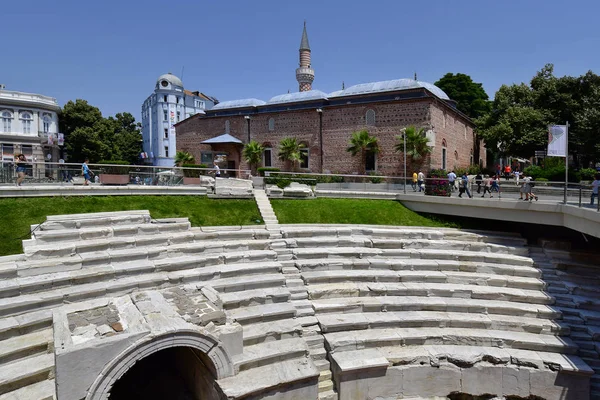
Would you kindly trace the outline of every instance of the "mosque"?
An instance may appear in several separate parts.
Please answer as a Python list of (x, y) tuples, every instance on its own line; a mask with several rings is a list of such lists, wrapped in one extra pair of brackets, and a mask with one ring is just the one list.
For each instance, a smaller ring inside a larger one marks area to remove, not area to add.
[[(483, 142), (475, 136), (473, 122), (456, 108), (456, 104), (441, 89), (430, 83), (412, 79), (399, 79), (353, 85), (331, 93), (313, 89), (315, 71), (311, 65), (311, 51), (305, 22), (299, 49), (299, 66), (295, 72), (300, 91), (273, 96), (268, 102), (254, 98), (219, 102), (211, 108), (175, 124), (177, 139), (177, 150), (190, 152), (199, 163), (210, 165), (215, 159), (228, 161), (222, 167), (247, 169), (248, 166), (241, 155), (244, 143), (254, 140), (265, 146), (262, 166), (285, 168), (284, 163), (277, 158), (279, 143), (283, 138), (294, 137), (304, 146), (299, 168), (302, 172), (351, 174), (361, 171), (364, 165), (367, 172), (395, 176), (403, 173), (403, 153), (394, 151), (401, 129), (409, 126), (424, 127), (432, 151), (425, 161), (423, 169), (434, 168), (450, 169), (475, 164), (485, 165), (485, 148)], [(352, 156), (347, 150), (352, 133), (364, 129), (378, 138), (380, 150), (377, 154), (366, 154), (364, 161)], [(409, 164), (408, 169), (418, 168)]]

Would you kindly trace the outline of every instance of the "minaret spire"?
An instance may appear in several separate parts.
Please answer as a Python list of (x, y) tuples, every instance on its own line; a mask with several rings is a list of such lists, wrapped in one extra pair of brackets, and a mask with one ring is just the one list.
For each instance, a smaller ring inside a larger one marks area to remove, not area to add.
[(311, 67), (311, 52), (306, 29), (306, 21), (304, 21), (304, 26), (299, 51), (299, 68), (296, 69), (296, 78), (299, 84), (299, 90), (300, 92), (312, 90), (312, 83), (314, 80), (314, 71)]

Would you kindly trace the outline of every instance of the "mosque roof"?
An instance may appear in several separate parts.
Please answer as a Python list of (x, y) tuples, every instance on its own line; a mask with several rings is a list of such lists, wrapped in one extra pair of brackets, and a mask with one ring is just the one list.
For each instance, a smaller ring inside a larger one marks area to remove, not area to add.
[(169, 72), (169, 73), (161, 75), (156, 81), (160, 84), (161, 81), (165, 80), (171, 83), (172, 85), (177, 86), (183, 87), (183, 83), (181, 79)]
[(266, 104), (277, 104), (295, 102), (299, 102), (311, 100), (323, 99), (327, 99), (328, 95), (322, 91), (316, 90), (312, 90), (308, 91), (291, 93), (284, 94), (272, 97)]
[(441, 99), (449, 100), (448, 95), (442, 90), (436, 86), (428, 82), (425, 82), (412, 79), (395, 79), (397, 80), (392, 80), (359, 84), (348, 87), (348, 88), (330, 93), (327, 97), (331, 98), (363, 94), (411, 89), (418, 88), (425, 88)]
[(255, 98), (250, 98), (248, 99), (243, 99), (227, 101), (221, 102), (214, 106), (211, 110), (217, 110), (237, 108), (243, 108), (261, 106), (267, 103), (263, 101)]

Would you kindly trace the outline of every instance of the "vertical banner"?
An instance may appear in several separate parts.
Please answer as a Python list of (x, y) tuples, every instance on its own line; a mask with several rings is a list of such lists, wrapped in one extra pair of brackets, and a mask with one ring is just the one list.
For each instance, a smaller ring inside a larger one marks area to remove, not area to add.
[(58, 144), (59, 146), (63, 146), (64, 144), (64, 134), (62, 133), (58, 133)]
[(54, 138), (52, 134), (48, 134), (48, 142), (47, 144), (51, 146), (54, 144)]
[(554, 125), (549, 127), (548, 143), (548, 147), (547, 156), (552, 157), (567, 157), (567, 125)]

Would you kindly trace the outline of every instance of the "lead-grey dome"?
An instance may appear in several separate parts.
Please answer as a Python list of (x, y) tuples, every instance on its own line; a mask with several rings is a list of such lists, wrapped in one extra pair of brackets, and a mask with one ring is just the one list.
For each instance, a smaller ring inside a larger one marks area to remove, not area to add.
[(327, 94), (321, 91), (317, 90), (311, 90), (309, 91), (290, 93), (275, 96), (268, 101), (268, 104), (275, 104), (295, 102), (299, 102), (313, 100), (323, 99), (327, 99)]
[(252, 98), (247, 99), (243, 99), (227, 101), (221, 102), (215, 105), (211, 110), (219, 110), (237, 108), (241, 108), (254, 107), (261, 106), (267, 104), (263, 101), (258, 99)]
[(164, 81), (169, 82), (171, 85), (176, 86), (183, 87), (183, 83), (181, 79), (169, 72), (169, 73), (161, 75), (158, 79), (157, 82), (160, 88), (161, 87), (165, 87), (168, 86), (161, 83)]
[(392, 80), (359, 84), (349, 87), (345, 89), (330, 93), (328, 96), (329, 98), (371, 93), (402, 90), (418, 88), (424, 88), (428, 90), (438, 97), (445, 100), (450, 100), (447, 94), (442, 90), (436, 86), (428, 82), (425, 82), (412, 79), (395, 79), (397, 80)]

